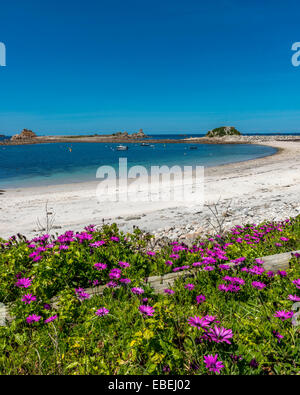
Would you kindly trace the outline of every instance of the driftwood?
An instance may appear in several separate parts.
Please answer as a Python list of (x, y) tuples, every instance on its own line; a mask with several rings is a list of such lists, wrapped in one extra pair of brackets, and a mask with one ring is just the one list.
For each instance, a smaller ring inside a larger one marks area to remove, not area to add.
[(279, 270), (287, 269), (289, 266), (289, 262), (292, 256), (292, 254), (298, 253), (299, 255), (300, 251), (300, 250), (296, 251), (272, 255), (261, 258), (264, 262), (263, 266), (266, 270), (270, 270), (275, 272)]
[[(191, 272), (185, 271), (184, 272), (172, 273), (167, 274), (163, 276), (157, 276), (149, 277), (146, 282), (148, 284), (154, 289), (156, 293), (161, 294), (163, 293), (165, 289), (172, 286), (178, 278), (183, 277), (187, 278), (193, 275)], [(289, 262), (293, 255), (291, 254), (300, 253), (300, 250), (296, 251), (267, 256), (260, 258), (264, 261), (263, 266), (267, 271), (271, 270), (275, 272), (279, 270), (287, 269), (289, 266)], [(11, 317), (9, 317), (8, 311), (6, 307), (0, 304), (0, 326), (4, 326), (6, 323), (6, 321), (11, 321)], [(107, 286), (100, 286), (92, 288), (84, 290), (92, 296), (97, 295), (101, 295), (106, 287)], [(57, 299), (53, 301), (55, 305), (57, 303)]]

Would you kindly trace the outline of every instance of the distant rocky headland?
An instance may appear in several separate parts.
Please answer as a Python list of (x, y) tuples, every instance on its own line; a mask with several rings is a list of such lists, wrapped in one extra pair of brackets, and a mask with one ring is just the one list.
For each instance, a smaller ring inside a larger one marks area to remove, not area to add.
[(27, 129), (23, 129), (23, 131), (19, 134), (13, 135), (10, 141), (21, 141), (25, 140), (32, 139), (36, 138), (38, 136), (32, 131)]
[(23, 129), (21, 133), (13, 135), (11, 138), (0, 142), (1, 145), (16, 145), (39, 144), (44, 143), (67, 142), (118, 142), (134, 142), (143, 139), (147, 139), (148, 137), (141, 128), (138, 132), (135, 132), (130, 134), (127, 132), (118, 132), (111, 134), (104, 135), (100, 134), (86, 135), (59, 135), (39, 136), (31, 130), (27, 129)]
[[(255, 135), (247, 136), (243, 135), (235, 128), (231, 126), (224, 126), (212, 130), (207, 133), (205, 137), (190, 137), (178, 139), (172, 138), (159, 139), (151, 138), (144, 133), (142, 129), (137, 132), (132, 133), (124, 132), (118, 132), (111, 134), (73, 135), (59, 135), (39, 136), (31, 130), (25, 129), (19, 134), (14, 135), (13, 138), (1, 140), (0, 145), (24, 145), (50, 143), (72, 143), (76, 142), (93, 143), (116, 143), (129, 144), (138, 142), (141, 143), (145, 142), (154, 144), (157, 143), (176, 143), (180, 144), (185, 143), (196, 144), (252, 144), (264, 142), (281, 141), (291, 141), (300, 142), (300, 136), (282, 135)], [(180, 135), (183, 137), (186, 135)]]
[(206, 137), (212, 138), (217, 137), (230, 136), (235, 135), (233, 136), (238, 136), (242, 134), (235, 128), (231, 126), (224, 126), (222, 127), (216, 128), (210, 131), (206, 134)]

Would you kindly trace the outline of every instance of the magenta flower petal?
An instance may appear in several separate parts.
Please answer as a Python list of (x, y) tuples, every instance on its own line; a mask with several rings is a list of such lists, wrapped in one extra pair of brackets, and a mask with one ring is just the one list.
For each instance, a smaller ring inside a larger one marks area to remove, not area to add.
[(224, 368), (223, 362), (222, 361), (218, 361), (218, 354), (215, 354), (215, 356), (211, 355), (204, 356), (204, 362), (206, 366), (206, 368), (213, 372), (218, 373), (220, 373), (221, 369)]
[(94, 313), (98, 316), (101, 317), (102, 317), (109, 314), (109, 310), (103, 307), (99, 309)]
[(22, 301), (26, 304), (29, 304), (33, 302), (34, 301), (36, 301), (36, 296), (34, 296), (31, 294), (27, 294), (22, 297)]
[(34, 314), (31, 315), (26, 318), (27, 323), (30, 324), (35, 323), (33, 322), (38, 322), (41, 318), (41, 316), (38, 316)]
[(139, 306), (139, 311), (145, 316), (153, 316), (155, 311), (153, 307), (146, 305), (143, 305)]
[(52, 322), (58, 318), (58, 317), (59, 316), (56, 315), (52, 316), (45, 320), (44, 323), (47, 323), (45, 324)]

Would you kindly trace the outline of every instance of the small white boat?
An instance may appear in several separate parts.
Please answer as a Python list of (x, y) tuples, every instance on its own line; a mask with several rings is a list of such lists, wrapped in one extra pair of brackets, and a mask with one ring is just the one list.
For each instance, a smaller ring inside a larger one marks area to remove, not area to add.
[(116, 147), (116, 150), (119, 151), (124, 151), (128, 150), (128, 146), (120, 145)]
[(150, 144), (148, 143), (147, 143), (144, 142), (139, 145), (143, 146), (150, 146)]

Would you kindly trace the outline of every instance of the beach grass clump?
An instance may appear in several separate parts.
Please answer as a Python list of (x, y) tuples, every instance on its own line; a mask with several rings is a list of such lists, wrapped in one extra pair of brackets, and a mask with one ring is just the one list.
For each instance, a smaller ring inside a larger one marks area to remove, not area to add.
[[(300, 216), (279, 223), (267, 222), (257, 225), (236, 226), (224, 235), (208, 236), (200, 240), (192, 247), (174, 241), (154, 250), (149, 248), (151, 236), (136, 229), (131, 235), (120, 232), (116, 225), (104, 225), (99, 231), (92, 224), (79, 233), (68, 231), (56, 238), (46, 234), (28, 241), (20, 235), (1, 242), (0, 263), (0, 301), (8, 307), (11, 318), (4, 326), (0, 326), (0, 374), (9, 374), (233, 374), (262, 375), (299, 374), (300, 370), (300, 320), (298, 316), (300, 297), (300, 256), (296, 253), (285, 270), (271, 271), (266, 270), (260, 257), (300, 249)], [(147, 280), (150, 276), (177, 272), (185, 273), (159, 295)], [(94, 294), (93, 290), (100, 287), (103, 294)]]

